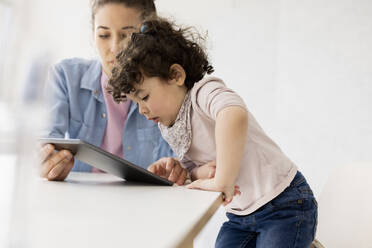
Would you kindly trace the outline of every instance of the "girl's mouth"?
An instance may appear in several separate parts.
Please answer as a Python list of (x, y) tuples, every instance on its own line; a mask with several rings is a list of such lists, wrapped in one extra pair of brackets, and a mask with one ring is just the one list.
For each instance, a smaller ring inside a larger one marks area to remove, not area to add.
[(159, 121), (159, 117), (154, 117), (156, 118), (152, 118), (148, 119), (151, 120), (155, 122), (156, 123), (160, 122)]

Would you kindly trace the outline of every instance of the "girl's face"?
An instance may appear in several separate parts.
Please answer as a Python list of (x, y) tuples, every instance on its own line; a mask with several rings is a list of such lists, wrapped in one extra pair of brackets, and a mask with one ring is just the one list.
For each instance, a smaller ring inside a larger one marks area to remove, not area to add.
[(145, 77), (141, 84), (136, 85), (136, 91), (127, 95), (129, 99), (137, 103), (139, 107), (139, 112), (144, 115), (148, 120), (152, 120), (157, 123), (159, 122), (166, 126), (172, 126), (176, 119), (181, 106), (184, 100), (187, 90), (186, 86), (184, 84), (184, 78), (179, 78), (167, 80), (164, 80), (158, 77)]
[(142, 22), (141, 17), (141, 12), (134, 8), (128, 8), (121, 4), (114, 4), (110, 3), (99, 8), (95, 16), (94, 25), (94, 38), (97, 49), (102, 62), (103, 70), (110, 77), (116, 55), (121, 49), (125, 48), (127, 42), (133, 32), (137, 31)]

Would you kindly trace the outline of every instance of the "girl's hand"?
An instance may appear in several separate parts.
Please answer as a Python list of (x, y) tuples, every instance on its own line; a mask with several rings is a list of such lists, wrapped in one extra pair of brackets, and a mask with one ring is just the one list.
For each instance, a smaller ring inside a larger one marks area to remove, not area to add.
[(185, 186), (189, 189), (198, 189), (217, 192), (222, 192), (223, 194), (223, 200), (222, 204), (225, 206), (230, 203), (235, 195), (241, 195), (240, 189), (238, 185), (237, 185), (222, 189), (219, 189), (215, 184), (215, 180), (213, 179), (199, 179)]
[(164, 157), (155, 162), (149, 166), (147, 170), (153, 173), (179, 185), (183, 185), (187, 179), (188, 177), (188, 171), (182, 166), (181, 162), (174, 158), (170, 157)]
[(215, 176), (216, 166), (216, 161), (211, 161), (199, 167), (195, 167), (191, 172), (191, 180), (194, 181), (198, 179), (209, 179), (214, 177)]

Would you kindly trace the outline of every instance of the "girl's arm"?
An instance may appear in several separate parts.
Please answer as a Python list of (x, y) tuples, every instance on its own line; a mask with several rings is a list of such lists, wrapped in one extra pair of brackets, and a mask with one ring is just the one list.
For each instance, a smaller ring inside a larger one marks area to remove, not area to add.
[(221, 191), (234, 186), (240, 167), (246, 140), (248, 125), (248, 116), (246, 110), (237, 106), (231, 106), (220, 111), (217, 116), (215, 130), (217, 165), (216, 167), (215, 180), (216, 187)]
[(190, 173), (191, 181), (194, 181), (198, 179), (206, 179), (213, 178), (215, 175), (216, 165), (216, 161), (214, 160), (215, 161), (211, 161), (201, 166), (197, 167), (194, 168)]
[(215, 132), (216, 146), (216, 152), (217, 156), (216, 161), (216, 170), (215, 177), (211, 179), (205, 179), (197, 180), (187, 186), (189, 188), (194, 188), (222, 192), (225, 194), (224, 205), (228, 204), (232, 199), (235, 194), (241, 192), (235, 187), (235, 182), (239, 172), (245, 144), (248, 126), (248, 114), (242, 107), (236, 106), (231, 106), (221, 110), (218, 114), (216, 120)]

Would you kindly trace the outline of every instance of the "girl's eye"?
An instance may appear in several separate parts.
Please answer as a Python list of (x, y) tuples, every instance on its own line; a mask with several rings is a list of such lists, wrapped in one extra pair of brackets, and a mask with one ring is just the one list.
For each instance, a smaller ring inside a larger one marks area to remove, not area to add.
[(127, 38), (127, 34), (122, 34), (121, 37), (122, 39), (126, 39)]
[(140, 100), (144, 101), (147, 101), (149, 97), (149, 95), (147, 95)]
[(106, 39), (110, 36), (108, 35), (100, 35), (98, 36), (102, 39)]

